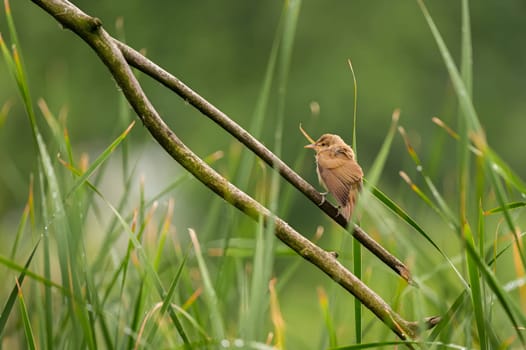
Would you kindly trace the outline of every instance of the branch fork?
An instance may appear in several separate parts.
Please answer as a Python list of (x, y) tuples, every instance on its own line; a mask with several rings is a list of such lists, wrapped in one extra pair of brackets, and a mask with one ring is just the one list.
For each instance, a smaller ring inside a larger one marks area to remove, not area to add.
[[(263, 218), (264, 224), (274, 223), (275, 235), (298, 254), (313, 264), (357, 298), (401, 339), (416, 339), (418, 332), (415, 322), (406, 321), (388, 305), (385, 301), (340, 263), (330, 252), (326, 252), (297, 232), (284, 221), (272, 214), (269, 210), (225, 179), (189, 149), (164, 122), (149, 100), (132, 72), (130, 66), (137, 68), (175, 92), (230, 133), (269, 165), (277, 170), (287, 180), (315, 204), (320, 203), (323, 196), (262, 144), (217, 108), (193, 91), (172, 75), (153, 63), (135, 50), (110, 36), (104, 29), (100, 20), (86, 14), (66, 0), (30, 0), (47, 12), (66, 28), (71, 30), (89, 44), (106, 66), (137, 115), (158, 143), (178, 162), (211, 190), (247, 215), (256, 220)], [(359, 226), (352, 224), (352, 233), (364, 246), (376, 255), (407, 281), (411, 282), (409, 270), (397, 259), (371, 238)], [(347, 227), (346, 219), (338, 215), (338, 209), (325, 200), (319, 207), (342, 227)], [(430, 328), (439, 323), (439, 318), (424, 319), (423, 324)]]

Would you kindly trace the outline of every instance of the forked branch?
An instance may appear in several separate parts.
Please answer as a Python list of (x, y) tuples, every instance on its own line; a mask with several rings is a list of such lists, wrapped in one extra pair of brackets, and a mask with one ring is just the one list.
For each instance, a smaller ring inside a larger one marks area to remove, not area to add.
[[(229, 117), (174, 76), (132, 48), (113, 38), (115, 44), (119, 47), (128, 63), (151, 77), (176, 93), (193, 106), (215, 122), (237, 139), (269, 165), (277, 169), (282, 176), (314, 203), (320, 207), (325, 213), (341, 226), (348, 229), (347, 222), (339, 213), (338, 209), (327, 201), (322, 202), (321, 194), (265, 146)], [(359, 242), (403, 278), (410, 283), (412, 282), (410, 271), (402, 262), (390, 253), (373, 239), (358, 225), (353, 224), (351, 232)]]
[[(397, 313), (379, 296), (336, 260), (334, 256), (315, 245), (255, 200), (229, 182), (186, 147), (176, 135), (164, 122), (149, 100), (132, 72), (127, 60), (135, 66), (141, 66), (133, 61), (142, 59), (144, 64), (148, 63), (142, 56), (112, 38), (102, 27), (100, 20), (87, 15), (66, 0), (31, 0), (52, 16), (66, 28), (72, 30), (90, 45), (110, 71), (113, 77), (134, 110), (145, 126), (160, 145), (178, 162), (214, 192), (255, 220), (263, 219), (265, 224), (274, 223), (276, 236), (298, 254), (315, 265), (357, 298), (397, 335), (402, 339), (413, 339), (417, 336), (416, 323), (406, 321)], [(243, 142), (254, 142), (252, 149), (268, 163), (278, 169), (281, 174), (315, 202), (321, 199), (318, 192), (245, 131), (241, 129), (230, 132)], [(208, 115), (224, 115), (220, 111), (189, 89), (188, 95), (181, 95), (190, 101), (189, 95), (197, 99), (192, 104)], [(333, 206), (323, 205), (322, 209), (335, 219), (337, 212)], [(157, 78), (163, 75), (170, 80), (176, 79), (164, 71), (157, 71)], [(423, 320), (424, 325), (432, 326), (437, 323), (436, 318), (431, 321)], [(160, 69), (150, 64), (151, 69)], [(265, 153), (263, 157), (259, 152)]]

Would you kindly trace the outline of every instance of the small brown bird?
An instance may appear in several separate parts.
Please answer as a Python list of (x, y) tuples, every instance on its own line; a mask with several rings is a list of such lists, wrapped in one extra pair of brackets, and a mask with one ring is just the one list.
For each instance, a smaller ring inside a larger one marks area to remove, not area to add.
[(316, 154), (317, 172), (319, 180), (323, 187), (334, 196), (340, 205), (340, 213), (348, 222), (352, 214), (357, 199), (358, 193), (362, 188), (363, 171), (355, 159), (353, 149), (343, 141), (338, 135), (330, 134), (324, 134), (314, 143), (305, 146), (305, 148), (310, 148), (315, 150)]

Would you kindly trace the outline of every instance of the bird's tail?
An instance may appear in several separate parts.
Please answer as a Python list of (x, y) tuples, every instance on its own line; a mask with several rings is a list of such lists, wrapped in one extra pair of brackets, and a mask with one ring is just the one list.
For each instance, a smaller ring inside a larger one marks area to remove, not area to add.
[(355, 188), (350, 190), (348, 200), (346, 204), (340, 208), (340, 213), (347, 221), (347, 223), (350, 219), (354, 210), (359, 192), (359, 189)]

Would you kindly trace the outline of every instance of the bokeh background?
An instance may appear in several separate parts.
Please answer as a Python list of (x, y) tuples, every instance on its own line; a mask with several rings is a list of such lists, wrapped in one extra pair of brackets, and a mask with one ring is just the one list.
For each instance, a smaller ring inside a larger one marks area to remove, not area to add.
[[(455, 207), (455, 142), (430, 121), (435, 115), (453, 127), (457, 128), (457, 103), (444, 64), (416, 1), (304, 1), (301, 7), (295, 40), (287, 91), (282, 158), (313, 184), (317, 184), (312, 155), (302, 148), (306, 141), (297, 128), (301, 122), (315, 138), (325, 132), (338, 133), (351, 144), (352, 138), (353, 84), (347, 60), (351, 58), (358, 82), (358, 109), (357, 142), (358, 156), (366, 175), (386, 135), (394, 108), (401, 108), (401, 120), (430, 175), (447, 200)], [(172, 73), (243, 126), (250, 125), (283, 5), (283, 1), (180, 1), (74, 1), (85, 12), (100, 18), (108, 32), (116, 34), (116, 21), (123, 21), (126, 42), (135, 48), (146, 50), (147, 56)], [(44, 98), (53, 112), (67, 111), (67, 125), (74, 149), (95, 156), (124, 129), (118, 118), (120, 93), (105, 68), (86, 44), (73, 34), (59, 27), (55, 20), (29, 1), (11, 1), (33, 97)], [(522, 178), (526, 178), (524, 139), (526, 100), (526, 21), (526, 5), (521, 0), (494, 2), (475, 1), (471, 3), (474, 75), (473, 100), (490, 144)], [(11, 99), (13, 106), (0, 133), (0, 242), (8, 242), (26, 200), (30, 174), (36, 167), (35, 149), (29, 125), (13, 79), (9, 75), (5, 64), (0, 64), (0, 105)], [(221, 171), (229, 168), (229, 158), (241, 148), (230, 136), (175, 95), (142, 75), (140, 80), (157, 109), (179, 137), (202, 157), (220, 149), (226, 153), (214, 166)], [(452, 233), (432, 224), (438, 219), (416, 199), (397, 173), (404, 169), (417, 183), (421, 181), (400, 137), (396, 137), (378, 186), (404, 208), (426, 223), (437, 242), (450, 242)], [(155, 193), (182, 171), (152, 139), (139, 123), (132, 132), (130, 145), (138, 176), (145, 175), (147, 193)], [(204, 224), (202, 218), (213, 195), (199, 183), (194, 182), (177, 192), (175, 223), (181, 231), (194, 226), (198, 232)], [(460, 2), (435, 0), (426, 2), (454, 58), (458, 60), (460, 43)], [(301, 232), (311, 236), (317, 223), (329, 224), (298, 192), (293, 191), (291, 210), (287, 218)], [(306, 266), (301, 270), (304, 277), (283, 299), (305, 297), (308, 304), (316, 285), (324, 283), (325, 277)], [(261, 140), (273, 148), (277, 93), (273, 94)], [(394, 248), (409, 237), (386, 236), (384, 232), (379, 236)], [(122, 178), (105, 179), (109, 193)], [(294, 312), (286, 321), (292, 322), (305, 316)], [(319, 114), (312, 115), (311, 103), (319, 103)], [(302, 335), (308, 324), (298, 334), (298, 344), (308, 341)], [(2, 17), (0, 31), (6, 33), (6, 25)], [(411, 256), (401, 248), (402, 260)], [(392, 277), (384, 268), (384, 275)]]
[[(319, 118), (309, 124), (313, 137), (325, 132), (338, 133), (351, 142), (352, 118), (352, 79), (346, 60), (351, 57), (358, 81), (358, 152), (365, 169), (376, 154), (388, 127), (392, 111), (398, 107), (402, 110), (401, 122), (414, 137), (413, 141), (424, 159), (431, 156), (428, 150), (439, 134), (430, 122), (432, 116), (437, 116), (456, 127), (456, 104), (444, 65), (422, 15), (414, 1), (359, 1), (337, 2), (306, 1), (302, 4), (295, 42), (287, 94), (284, 160), (291, 165), (302, 151), (303, 137), (297, 130), (298, 123), (310, 121), (310, 103), (314, 101), (320, 104)], [(115, 33), (115, 22), (122, 17), (127, 43), (138, 49), (146, 49), (148, 56), (164, 67), (245, 127), (249, 125), (263, 77), (283, 2), (209, 1), (187, 2), (115, 1), (75, 1), (78, 6), (101, 19), (110, 33)], [(74, 35), (58, 27), (57, 23), (29, 1), (13, 1), (11, 6), (20, 23), (19, 34), (34, 98), (43, 97), (55, 113), (66, 106), (68, 113), (68, 127), (74, 144), (86, 143), (86, 149), (100, 142), (104, 143), (115, 129), (119, 93), (106, 71), (89, 48)], [(474, 56), (474, 101), (490, 143), (521, 175), (525, 174), (523, 159), (520, 155), (523, 145), (521, 124), (525, 108), (526, 47), (520, 44), (526, 28), (523, 18), (526, 6), (518, 0), (494, 3), (473, 2), (471, 6)], [(157, 108), (182, 139), (202, 155), (229, 147), (231, 138), (173, 95), (144, 78), (143, 82)], [(30, 132), (12, 79), (8, 76), (5, 65), (0, 65), (0, 98), (4, 101), (12, 99), (15, 105), (2, 131), (1, 159), (21, 175), (26, 173), (34, 166)], [(455, 58), (459, 57), (460, 7), (458, 1), (429, 1), (428, 6)], [(391, 156), (382, 180), (385, 186), (396, 186), (401, 182), (396, 173), (409, 163), (399, 141)], [(11, 186), (4, 170), (0, 187), (0, 208), (2, 212), (21, 205), (26, 195)], [(273, 146), (273, 109), (268, 114), (263, 141)], [(137, 129), (133, 135), (146, 142), (145, 132)], [(436, 176), (447, 175), (447, 167), (436, 169)], [(29, 183), (27, 177), (19, 179), (21, 185)], [(448, 158), (447, 151), (435, 157)], [(11, 149), (17, 149), (16, 158), (12, 157)], [(6, 23), (0, 23), (2, 31), (6, 31)]]

